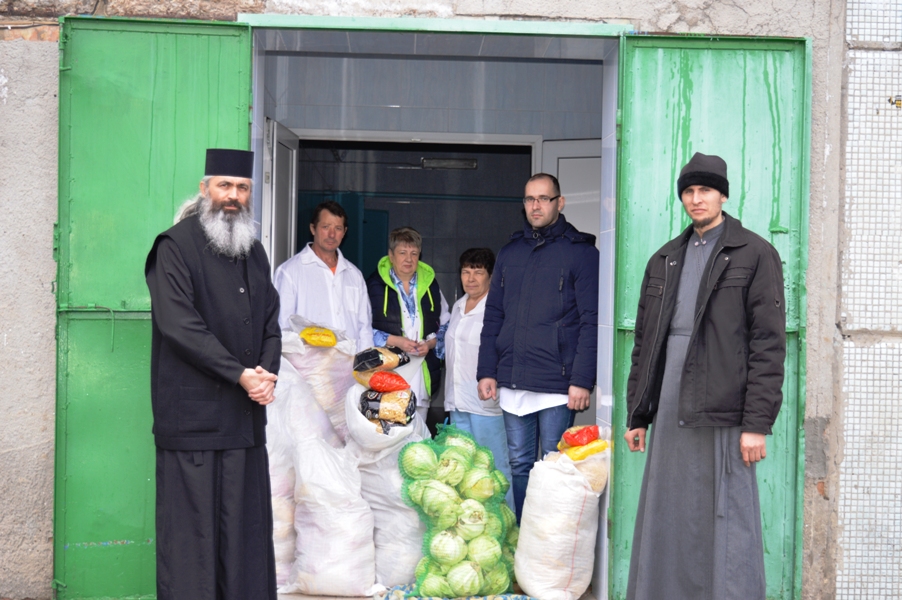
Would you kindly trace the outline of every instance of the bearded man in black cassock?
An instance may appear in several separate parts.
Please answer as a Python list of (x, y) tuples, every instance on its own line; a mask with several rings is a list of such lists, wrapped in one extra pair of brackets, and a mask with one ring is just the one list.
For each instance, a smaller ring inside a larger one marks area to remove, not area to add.
[(273, 401), (281, 350), (278, 295), (271, 282), (269, 264), (262, 245), (256, 240), (251, 199), (253, 152), (213, 149), (207, 151), (205, 173), (198, 196), (181, 207), (174, 226), (157, 237), (146, 261), (145, 274), (152, 301), (152, 331), (151, 389), (157, 464), (156, 475), (157, 599), (162, 600), (276, 600), (270, 483), (265, 443), (266, 405)]

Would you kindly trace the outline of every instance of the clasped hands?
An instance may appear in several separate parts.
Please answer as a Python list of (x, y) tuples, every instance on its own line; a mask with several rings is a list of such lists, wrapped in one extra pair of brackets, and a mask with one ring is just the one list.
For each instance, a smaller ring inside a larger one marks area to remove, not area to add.
[(431, 339), (418, 341), (409, 339), (405, 337), (390, 335), (386, 342), (387, 345), (397, 347), (409, 354), (415, 356), (425, 356), (430, 350), (434, 348), (437, 342), (437, 338), (433, 337)]
[(247, 392), (250, 399), (264, 406), (270, 404), (274, 399), (275, 382), (278, 380), (278, 376), (269, 372), (258, 365), (255, 369), (246, 368), (239, 379), (239, 383)]

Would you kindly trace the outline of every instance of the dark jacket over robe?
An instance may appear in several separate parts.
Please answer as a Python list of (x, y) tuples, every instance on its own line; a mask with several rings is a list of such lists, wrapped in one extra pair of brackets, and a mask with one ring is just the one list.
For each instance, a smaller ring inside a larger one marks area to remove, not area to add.
[[(694, 324), (680, 383), (679, 408), (679, 425), (685, 427), (742, 427), (742, 431), (770, 434), (782, 403), (782, 389), (786, 349), (784, 285), (781, 260), (775, 248), (760, 236), (744, 228), (739, 221), (724, 212), (724, 229), (714, 249), (714, 259), (708, 262), (697, 296)], [(628, 429), (647, 428), (654, 418), (661, 390), (665, 363), (667, 332), (676, 302), (677, 280), (693, 229), (690, 225), (681, 235), (667, 243), (650, 258), (645, 271), (636, 321), (631, 368), (627, 386)]]
[(156, 446), (169, 450), (219, 450), (245, 448), (265, 445), (266, 409), (250, 399), (238, 381), (244, 369), (260, 366), (272, 373), (278, 373), (281, 349), (278, 295), (271, 282), (269, 265), (263, 246), (256, 240), (246, 259), (239, 260), (216, 254), (210, 249), (198, 217), (192, 216), (180, 222), (157, 237), (146, 261), (145, 273), (152, 300), (151, 392)]

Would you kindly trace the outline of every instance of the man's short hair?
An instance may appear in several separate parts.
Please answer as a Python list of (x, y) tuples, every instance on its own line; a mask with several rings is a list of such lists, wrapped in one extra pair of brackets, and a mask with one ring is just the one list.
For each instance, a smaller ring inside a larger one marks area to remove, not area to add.
[(310, 222), (315, 228), (318, 223), (320, 215), (320, 213), (324, 210), (343, 219), (344, 228), (348, 226), (348, 219), (347, 214), (341, 205), (336, 202), (331, 200), (327, 200), (322, 202), (315, 207), (312, 214)]
[(546, 173), (537, 173), (528, 179), (527, 184), (540, 179), (548, 179), (552, 184), (555, 197), (561, 195), (560, 186), (558, 179), (553, 175)]
[(415, 246), (418, 250), (422, 250), (422, 237), (414, 228), (405, 226), (392, 230), (389, 235), (389, 250), (393, 252), (398, 245), (405, 244)]
[(492, 250), (488, 248), (471, 248), (464, 251), (460, 257), (460, 272), (465, 268), (484, 268), (490, 276), (493, 272), (495, 261), (495, 256)]

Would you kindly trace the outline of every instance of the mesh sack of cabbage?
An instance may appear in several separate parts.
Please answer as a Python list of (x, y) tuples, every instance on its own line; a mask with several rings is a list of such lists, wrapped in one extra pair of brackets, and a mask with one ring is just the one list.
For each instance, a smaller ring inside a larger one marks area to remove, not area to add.
[(405, 482), (402, 492), (405, 501), (417, 511), (428, 529), (423, 541), (423, 557), (416, 569), (416, 594), (425, 597), (459, 597), (508, 593), (512, 589), (514, 552), (517, 542), (518, 531), (514, 514), (503, 501), (510, 484), (501, 472), (494, 469), (494, 458), (489, 450), (477, 444), (469, 434), (451, 426), (441, 427), (436, 439), (409, 444), (403, 448), (399, 456), (399, 466)]

